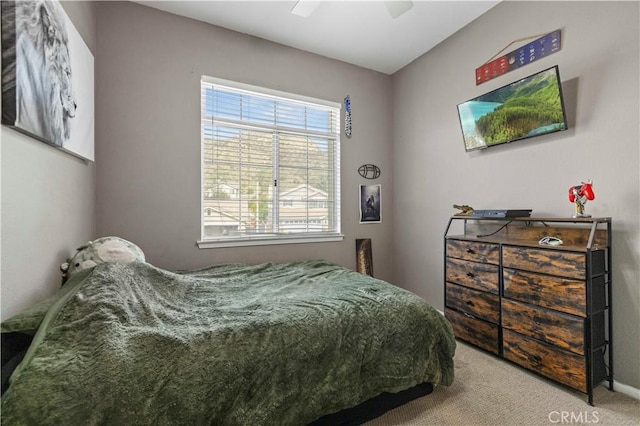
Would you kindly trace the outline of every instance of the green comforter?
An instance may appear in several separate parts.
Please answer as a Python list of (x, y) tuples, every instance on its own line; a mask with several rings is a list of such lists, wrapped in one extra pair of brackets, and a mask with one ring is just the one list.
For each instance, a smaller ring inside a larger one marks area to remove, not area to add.
[(242, 265), (230, 263), (192, 272), (172, 273), (144, 263), (106, 263), (74, 275), (59, 293), (34, 311), (46, 313), (43, 319), (28, 313), (3, 322), (3, 331), (27, 330), (29, 321), (41, 322), (27, 355), (11, 378), (11, 385), (2, 398), (2, 424), (63, 425), (304, 425), (323, 415), (353, 406), (384, 392), (398, 392), (422, 382), (449, 385), (453, 379), (453, 360), (455, 341), (448, 321), (420, 297), (387, 283), (320, 260), (281, 264)]

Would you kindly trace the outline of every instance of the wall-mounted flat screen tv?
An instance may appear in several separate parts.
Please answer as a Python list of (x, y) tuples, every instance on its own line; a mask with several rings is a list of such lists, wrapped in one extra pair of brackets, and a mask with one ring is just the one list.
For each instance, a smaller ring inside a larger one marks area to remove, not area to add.
[(457, 106), (466, 151), (471, 151), (568, 129), (558, 65), (519, 80), (461, 104)]

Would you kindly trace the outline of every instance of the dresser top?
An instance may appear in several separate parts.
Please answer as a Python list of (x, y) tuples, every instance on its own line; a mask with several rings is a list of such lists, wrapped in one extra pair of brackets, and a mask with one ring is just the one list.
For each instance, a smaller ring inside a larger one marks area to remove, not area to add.
[(482, 220), (508, 221), (521, 222), (552, 222), (575, 223), (611, 222), (611, 217), (580, 217), (576, 218), (572, 217), (539, 217), (535, 216), (527, 217), (480, 217), (468, 215), (454, 215), (450, 217), (453, 219)]

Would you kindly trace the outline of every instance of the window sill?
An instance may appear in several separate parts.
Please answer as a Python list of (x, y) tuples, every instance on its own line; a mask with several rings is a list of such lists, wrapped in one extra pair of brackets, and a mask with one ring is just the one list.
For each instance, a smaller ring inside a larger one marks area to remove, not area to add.
[(269, 245), (292, 244), (311, 243), (334, 242), (339, 242), (344, 240), (344, 235), (340, 234), (332, 234), (330, 235), (318, 235), (296, 236), (266, 236), (254, 237), (234, 238), (232, 237), (228, 238), (210, 239), (197, 241), (198, 248), (202, 249), (235, 247)]

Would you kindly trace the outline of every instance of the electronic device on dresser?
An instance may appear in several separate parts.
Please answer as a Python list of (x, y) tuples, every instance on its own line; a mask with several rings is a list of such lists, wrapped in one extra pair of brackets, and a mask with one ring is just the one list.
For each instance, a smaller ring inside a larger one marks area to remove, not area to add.
[(470, 216), (477, 217), (496, 217), (500, 218), (511, 217), (528, 217), (531, 215), (532, 209), (522, 209), (518, 210), (514, 209), (493, 209), (491, 210), (473, 210)]
[(453, 326), (456, 337), (587, 395), (589, 404), (593, 405), (593, 389), (605, 380), (609, 381), (609, 389), (613, 391), (611, 241), (611, 218), (562, 218), (518, 217), (514, 218), (451, 216), (444, 235), (445, 251), (445, 314)]

